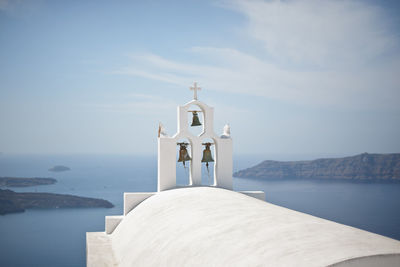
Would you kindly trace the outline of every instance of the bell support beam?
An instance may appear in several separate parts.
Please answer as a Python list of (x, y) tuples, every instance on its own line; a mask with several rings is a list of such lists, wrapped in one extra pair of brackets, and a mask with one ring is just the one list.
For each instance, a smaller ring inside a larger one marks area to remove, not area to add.
[(198, 103), (197, 106), (198, 104), (201, 108), (201, 109), (205, 110), (204, 113), (204, 132), (203, 134), (212, 136), (216, 136), (214, 133), (214, 108), (207, 106), (202, 103)]
[(202, 159), (201, 141), (198, 139), (193, 139), (192, 142), (192, 153), (191, 172), (191, 177), (192, 185), (196, 186), (200, 186), (201, 184), (201, 157)]
[(178, 106), (177, 109), (177, 133), (185, 134), (188, 133), (188, 124), (187, 113), (188, 107), (186, 106)]
[(216, 147), (216, 156), (215, 154), (216, 159), (214, 169), (216, 180), (215, 186), (231, 190), (233, 189), (232, 181), (233, 169), (233, 162), (232, 153), (233, 155), (232, 139), (230, 138), (225, 139), (217, 138), (215, 143)]

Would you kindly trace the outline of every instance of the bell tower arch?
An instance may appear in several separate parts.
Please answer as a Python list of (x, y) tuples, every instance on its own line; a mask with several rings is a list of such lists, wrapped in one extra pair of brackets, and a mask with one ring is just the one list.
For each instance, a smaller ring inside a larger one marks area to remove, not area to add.
[[(189, 160), (189, 186), (201, 186), (202, 182), (201, 178), (202, 174), (201, 172), (203, 151), (205, 147), (202, 143), (203, 139), (212, 139), (215, 153), (214, 158), (214, 186), (232, 190), (232, 178), (233, 162), (232, 155), (233, 151), (232, 146), (232, 140), (230, 136), (230, 131), (225, 130), (230, 126), (225, 126), (223, 135), (219, 136), (214, 132), (214, 108), (209, 106), (198, 100), (197, 91), (201, 89), (195, 84), (190, 88), (194, 93), (194, 99), (182, 106), (177, 106), (177, 131), (173, 136), (169, 136), (164, 133), (160, 125), (158, 140), (158, 191), (162, 191), (175, 188), (176, 186), (176, 148), (178, 140), (185, 139), (190, 140), (191, 150), (191, 160)], [(189, 131), (188, 112), (192, 112), (189, 108), (194, 105), (199, 107), (203, 115), (203, 132), (197, 136), (193, 134)]]

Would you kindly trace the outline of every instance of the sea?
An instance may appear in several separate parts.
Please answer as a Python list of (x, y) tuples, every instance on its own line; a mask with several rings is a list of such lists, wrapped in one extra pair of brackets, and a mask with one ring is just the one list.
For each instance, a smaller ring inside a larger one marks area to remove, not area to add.
[[(0, 216), (0, 266), (8, 267), (21, 266), (62, 266), (69, 267), (86, 265), (86, 232), (104, 231), (105, 215), (121, 215), (123, 210), (123, 192), (151, 192), (157, 190), (157, 156), (113, 155), (18, 155), (0, 154), (0, 176), (19, 177), (52, 177), (58, 180), (57, 184), (50, 185), (9, 189), (19, 192), (49, 192), (107, 199), (114, 204), (115, 208), (36, 209)], [(335, 180), (301, 180), (297, 179), (279, 180), (247, 179), (233, 177), (234, 190), (263, 190), (266, 194), (266, 201), (295, 210), (383, 235), (400, 241), (400, 183), (369, 183)], [(234, 156), (234, 169), (238, 170), (250, 167), (266, 159), (259, 156), (247, 156)], [(188, 169), (181, 164), (177, 164), (177, 182), (181, 185), (188, 184)], [(59, 172), (49, 172), (48, 169), (56, 165), (64, 165), (70, 167), (71, 171)], [(203, 185), (211, 184), (211, 177), (204, 166), (203, 173)], [(210, 164), (210, 174), (214, 167)]]

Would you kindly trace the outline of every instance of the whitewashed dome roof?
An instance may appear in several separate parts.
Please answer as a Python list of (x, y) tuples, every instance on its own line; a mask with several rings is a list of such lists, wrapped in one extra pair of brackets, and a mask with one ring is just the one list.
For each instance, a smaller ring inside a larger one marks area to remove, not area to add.
[(125, 217), (112, 234), (108, 236), (111, 242), (115, 264), (119, 266), (289, 266), (358, 266), (400, 266), (400, 242), (389, 238), (281, 207), (229, 190), (209, 187), (191, 187), (163, 191), (145, 200), (129, 213)]

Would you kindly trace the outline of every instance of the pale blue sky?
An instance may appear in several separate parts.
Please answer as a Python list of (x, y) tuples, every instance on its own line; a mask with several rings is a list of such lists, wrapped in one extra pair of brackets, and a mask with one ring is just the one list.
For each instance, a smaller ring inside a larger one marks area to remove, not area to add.
[(156, 138), (158, 122), (163, 122), (169, 134), (176, 131), (176, 106), (191, 101), (192, 95), (188, 88), (195, 79), (203, 89), (199, 94), (199, 99), (215, 107), (215, 127), (220, 133), (225, 123), (230, 122), (235, 154), (277, 154), (348, 155), (365, 152), (387, 153), (400, 151), (400, 37), (399, 4), (394, 1), (349, 1), (57, 1), (0, 0), (0, 153), (72, 153), (155, 154), (157, 146)]

